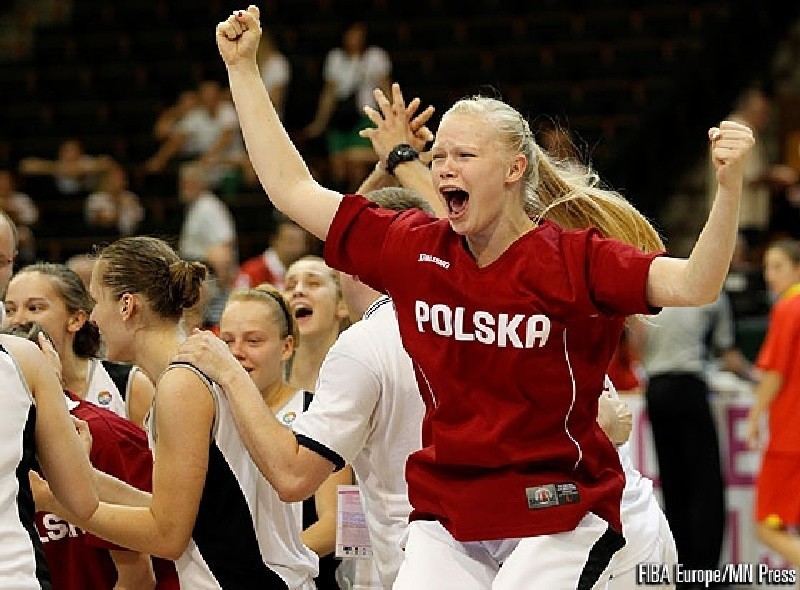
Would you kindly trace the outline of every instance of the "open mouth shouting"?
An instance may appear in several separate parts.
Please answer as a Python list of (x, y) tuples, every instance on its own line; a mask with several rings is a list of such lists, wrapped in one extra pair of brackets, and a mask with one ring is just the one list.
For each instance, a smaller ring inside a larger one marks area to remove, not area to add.
[(453, 187), (440, 187), (440, 193), (443, 197), (447, 205), (448, 213), (450, 218), (459, 218), (464, 212), (466, 210), (469, 199), (469, 193), (461, 189)]
[(296, 320), (300, 321), (310, 317), (313, 315), (313, 309), (308, 305), (304, 303), (299, 303), (299, 304), (292, 306), (292, 311), (296, 319)]

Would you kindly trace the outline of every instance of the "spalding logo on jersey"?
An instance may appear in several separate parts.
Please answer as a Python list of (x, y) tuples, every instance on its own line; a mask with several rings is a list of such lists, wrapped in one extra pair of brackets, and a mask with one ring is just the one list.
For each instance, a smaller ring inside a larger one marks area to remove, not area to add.
[(415, 316), (419, 332), (424, 333), (429, 330), (439, 335), (462, 341), (477, 341), (484, 344), (505, 347), (523, 348), (544, 347), (550, 334), (551, 322), (547, 316), (540, 314), (526, 316), (522, 314), (500, 314), (496, 316), (486, 311), (475, 311), (465, 319), (466, 311), (464, 307), (452, 308), (444, 304), (429, 304), (418, 299), (415, 304)]

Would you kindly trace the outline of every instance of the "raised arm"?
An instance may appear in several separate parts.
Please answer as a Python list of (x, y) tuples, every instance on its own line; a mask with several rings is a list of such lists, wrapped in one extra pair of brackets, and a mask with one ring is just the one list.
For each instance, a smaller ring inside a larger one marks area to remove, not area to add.
[(217, 26), (216, 37), (218, 48), (227, 68), (230, 87), (248, 153), (257, 175), (268, 196), (277, 208), (320, 239), (324, 240), (342, 197), (339, 193), (322, 187), (314, 180), (301, 156), (289, 137), (271, 103), (259, 72), (256, 55), (261, 33), (258, 8), (252, 5), (245, 11), (238, 11)]
[(706, 223), (688, 259), (659, 257), (652, 262), (647, 281), (647, 299), (651, 306), (658, 307), (673, 307), (703, 305), (715, 301), (719, 294), (728, 271), (737, 235), (739, 203), (741, 196), (745, 157), (754, 144), (753, 132), (747, 126), (731, 121), (723, 121), (719, 127), (708, 130), (717, 182), (717, 193)]
[[(420, 100), (416, 97), (406, 105), (400, 86), (395, 82), (391, 88), (391, 102), (379, 88), (373, 92), (380, 111), (365, 106), (365, 113), (376, 126), (361, 131), (360, 135), (369, 139), (379, 159), (376, 169), (369, 177), (373, 184), (367, 184), (365, 188), (380, 188), (379, 182), (385, 182), (384, 186), (390, 186), (385, 177), (393, 178), (396, 184), (416, 192), (426, 200), (438, 217), (445, 217), (447, 212), (443, 201), (434, 188), (430, 170), (424, 161), (426, 144), (433, 139), (433, 134), (425, 125), (435, 111), (431, 105), (418, 114)], [(399, 144), (408, 144), (421, 154), (420, 158), (398, 164), (391, 175), (386, 170), (388, 154)]]

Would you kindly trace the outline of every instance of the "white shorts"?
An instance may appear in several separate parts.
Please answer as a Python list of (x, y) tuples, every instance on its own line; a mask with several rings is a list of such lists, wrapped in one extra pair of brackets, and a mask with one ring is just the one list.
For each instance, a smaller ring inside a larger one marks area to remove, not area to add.
[(609, 578), (608, 565), (613, 554), (619, 547), (622, 538), (608, 527), (608, 522), (589, 512), (574, 530), (562, 533), (517, 539), (475, 542), (459, 542), (437, 521), (412, 521), (407, 529), (404, 558), (394, 585), (393, 590), (518, 590), (522, 588), (575, 589), (604, 589)]
[[(650, 552), (639, 559), (638, 563), (625, 563), (625, 569), (618, 571), (614, 568), (615, 562), (622, 552), (626, 551), (628, 547), (624, 548), (612, 559), (611, 570), (613, 575), (608, 585), (608, 590), (640, 590), (642, 586), (636, 583), (636, 564), (641, 563), (650, 563), (669, 566), (670, 571), (673, 571), (673, 567), (677, 562), (677, 551), (673, 535), (663, 511), (659, 509), (657, 513), (659, 522), (658, 531), (650, 541)], [(648, 540), (629, 539), (630, 548)], [(648, 587), (652, 588), (674, 589), (676, 585), (672, 584)]]

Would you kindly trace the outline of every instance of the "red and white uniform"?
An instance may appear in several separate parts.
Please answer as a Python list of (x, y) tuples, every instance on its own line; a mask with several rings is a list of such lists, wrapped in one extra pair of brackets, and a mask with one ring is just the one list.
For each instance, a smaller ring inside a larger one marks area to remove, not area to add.
[(651, 312), (645, 297), (646, 277), (654, 254), (644, 254), (629, 245), (602, 238), (596, 230), (566, 231), (547, 221), (518, 239), (498, 260), (480, 269), (446, 220), (438, 220), (418, 211), (398, 212), (381, 210), (360, 196), (346, 196), (330, 227), (325, 245), (325, 261), (391, 296), (395, 303), (403, 342), (414, 362), (419, 388), (426, 404), (422, 449), (409, 457), (406, 470), (413, 520), (437, 520), (460, 542), (539, 536), (574, 530), (589, 512), (596, 514), (617, 531), (621, 531), (620, 502), (624, 481), (617, 452), (596, 422), (598, 398), (603, 389), (605, 371), (617, 345), (626, 315)]
[[(125, 549), (88, 533), (50, 513), (36, 512), (36, 524), (50, 571), (53, 590), (82, 590), (87, 589), (102, 590), (114, 588), (117, 580), (117, 571), (108, 551)], [(98, 469), (143, 490), (149, 491), (152, 487), (152, 457), (144, 430), (108, 409), (102, 408), (68, 393), (68, 404), (71, 414), (87, 422), (92, 434), (93, 442), (90, 453), (90, 462)], [(177, 574), (172, 562), (154, 559), (158, 590), (175, 590), (179, 588)]]
[(270, 283), (279, 289), (283, 289), (286, 271), (286, 268), (274, 250), (270, 249), (266, 250), (260, 255), (247, 259), (240, 266), (233, 285), (238, 289), (254, 288), (263, 283)]

